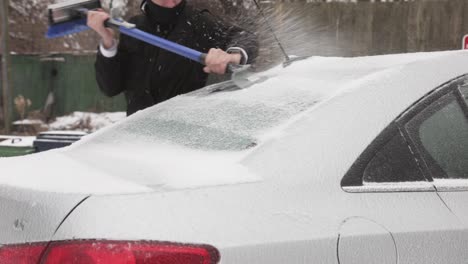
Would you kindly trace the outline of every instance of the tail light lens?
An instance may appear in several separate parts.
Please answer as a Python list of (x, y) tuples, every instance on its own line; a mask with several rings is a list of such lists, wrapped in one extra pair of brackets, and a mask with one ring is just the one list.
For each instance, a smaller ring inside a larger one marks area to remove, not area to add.
[(213, 246), (203, 245), (196, 245), (159, 242), (147, 242), (137, 241), (133, 242), (113, 241), (68, 241), (66, 242), (53, 242), (47, 248), (43, 245), (35, 245), (9, 246), (0, 248), (0, 263), (23, 264), (35, 264), (39, 263), (44, 264), (110, 264), (215, 264), (219, 262), (220, 258), (219, 252)]
[(36, 244), (13, 245), (5, 246), (0, 246), (0, 263), (9, 264), (9, 263), (20, 264), (34, 264), (39, 263), (40, 257), (42, 253), (45, 249), (48, 243), (40, 243)]

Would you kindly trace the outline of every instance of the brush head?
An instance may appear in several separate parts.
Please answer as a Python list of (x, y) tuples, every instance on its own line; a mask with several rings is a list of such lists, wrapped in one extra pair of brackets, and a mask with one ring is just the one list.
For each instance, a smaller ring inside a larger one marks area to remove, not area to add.
[(46, 34), (46, 38), (50, 39), (52, 38), (56, 38), (81, 32), (90, 29), (87, 25), (87, 21), (84, 17), (84, 19), (80, 19), (61, 23), (49, 26), (48, 30)]
[(48, 11), (49, 23), (51, 26), (57, 24), (69, 22), (78, 19), (82, 19), (84, 15), (80, 12), (77, 12), (77, 10), (82, 9), (92, 10), (93, 9), (101, 8), (101, 4), (99, 0), (70, 0), (68, 1), (62, 2), (54, 4), (48, 6)]
[(55, 38), (80, 32), (89, 29), (86, 25), (86, 16), (83, 10), (90, 10), (98, 8), (101, 8), (101, 4), (99, 0), (67, 0), (69, 1), (62, 2), (55, 4), (49, 5), (48, 9), (49, 27), (45, 37), (50, 38)]

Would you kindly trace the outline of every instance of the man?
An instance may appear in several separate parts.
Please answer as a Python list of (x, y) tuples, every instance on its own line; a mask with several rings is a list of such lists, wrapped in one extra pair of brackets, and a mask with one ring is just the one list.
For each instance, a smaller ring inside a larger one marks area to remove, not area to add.
[(205, 66), (164, 50), (145, 43), (122, 34), (119, 44), (115, 38), (115, 33), (112, 29), (104, 27), (104, 21), (109, 18), (108, 14), (102, 11), (91, 11), (88, 15), (88, 25), (98, 33), (102, 38), (95, 65), (97, 82), (104, 94), (112, 97), (124, 91), (127, 101), (127, 116), (138, 111), (178, 95), (198, 89), (205, 85), (208, 73), (224, 74), (228, 63), (237, 64), (250, 64), (257, 54), (257, 41), (255, 36), (234, 26), (224, 24), (207, 11), (194, 8), (183, 0), (143, 0), (140, 7), (144, 14), (131, 18), (129, 22), (135, 24), (139, 29), (202, 52), (207, 53)]

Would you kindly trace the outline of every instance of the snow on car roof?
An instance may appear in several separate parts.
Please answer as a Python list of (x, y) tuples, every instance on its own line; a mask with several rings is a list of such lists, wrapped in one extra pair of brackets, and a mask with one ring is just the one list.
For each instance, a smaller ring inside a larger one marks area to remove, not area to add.
[(180, 96), (138, 113), (108, 130), (93, 137), (94, 141), (101, 143), (107, 142), (112, 144), (116, 139), (136, 141), (141, 141), (149, 143), (157, 142), (187, 147), (192, 149), (209, 150), (243, 150), (261, 144), (262, 136), (279, 125), (327, 98), (335, 96), (349, 87), (363, 80), (368, 80), (378, 73), (404, 65), (441, 56), (446, 53), (418, 53), (413, 54), (351, 58), (312, 57), (308, 59), (296, 62), (287, 68), (278, 67), (258, 75), (265, 76), (266, 80), (246, 89), (232, 89), (233, 81), (219, 84), (184, 95)]
[[(296, 62), (286, 68), (278, 67), (251, 77), (265, 80), (246, 89), (233, 89), (232, 82), (207, 87), (198, 91), (177, 97), (137, 113), (120, 122), (88, 136), (68, 148), (24, 157), (0, 160), (0, 166), (9, 173), (0, 174), (0, 183), (45, 191), (98, 194), (155, 191), (159, 191), (254, 182), (263, 180), (239, 163), (257, 146), (268, 140), (271, 134), (280, 134), (288, 123), (328, 100), (371, 81), (393, 74), (395, 79), (402, 74), (401, 68), (406, 65), (421, 63), (421, 72), (425, 63), (430, 63), (437, 58), (448, 60), (454, 56), (459, 56), (461, 52), (438, 52), (353, 58), (337, 58), (313, 57)], [(31, 174), (36, 174), (39, 166), (49, 168), (47, 172), (35, 178)], [(16, 170), (24, 161), (32, 166)]]

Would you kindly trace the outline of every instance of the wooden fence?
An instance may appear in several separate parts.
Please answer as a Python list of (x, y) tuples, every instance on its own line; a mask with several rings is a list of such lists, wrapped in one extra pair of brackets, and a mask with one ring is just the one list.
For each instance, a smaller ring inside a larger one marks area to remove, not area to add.
[[(468, 0), (446, 0), (398, 2), (318, 3), (301, 0), (289, 2), (281, 1), (260, 1), (268, 20), (289, 52), (298, 55), (335, 55), (353, 56), (392, 53), (456, 49), (460, 48), (462, 36), (468, 32), (468, 9)], [(54, 52), (65, 53), (95, 50), (97, 45), (97, 36), (91, 32), (81, 33), (73, 37), (54, 40), (45, 40), (46, 19), (44, 15), (34, 17), (32, 14), (38, 13), (54, 0), (45, 0), (30, 8), (31, 14), (26, 16), (15, 9), (10, 10), (11, 19), (11, 49), (17, 53), (47, 53)], [(199, 6), (209, 8), (219, 15), (241, 24), (254, 24), (262, 42), (263, 50), (271, 51), (274, 41), (266, 23), (251, 0), (188, 0)], [(138, 13), (138, 0), (131, 0), (129, 4), (129, 15)]]
[[(338, 55), (351, 56), (443, 50), (460, 49), (463, 35), (468, 34), (468, 0), (449, 0), (445, 1), (380, 2), (375, 3), (361, 2), (352, 4), (336, 3), (276, 3), (270, 7), (273, 13), (280, 36), (292, 50), (298, 50), (306, 55), (314, 54), (319, 55)], [(301, 37), (296, 37), (290, 32), (297, 32)]]

